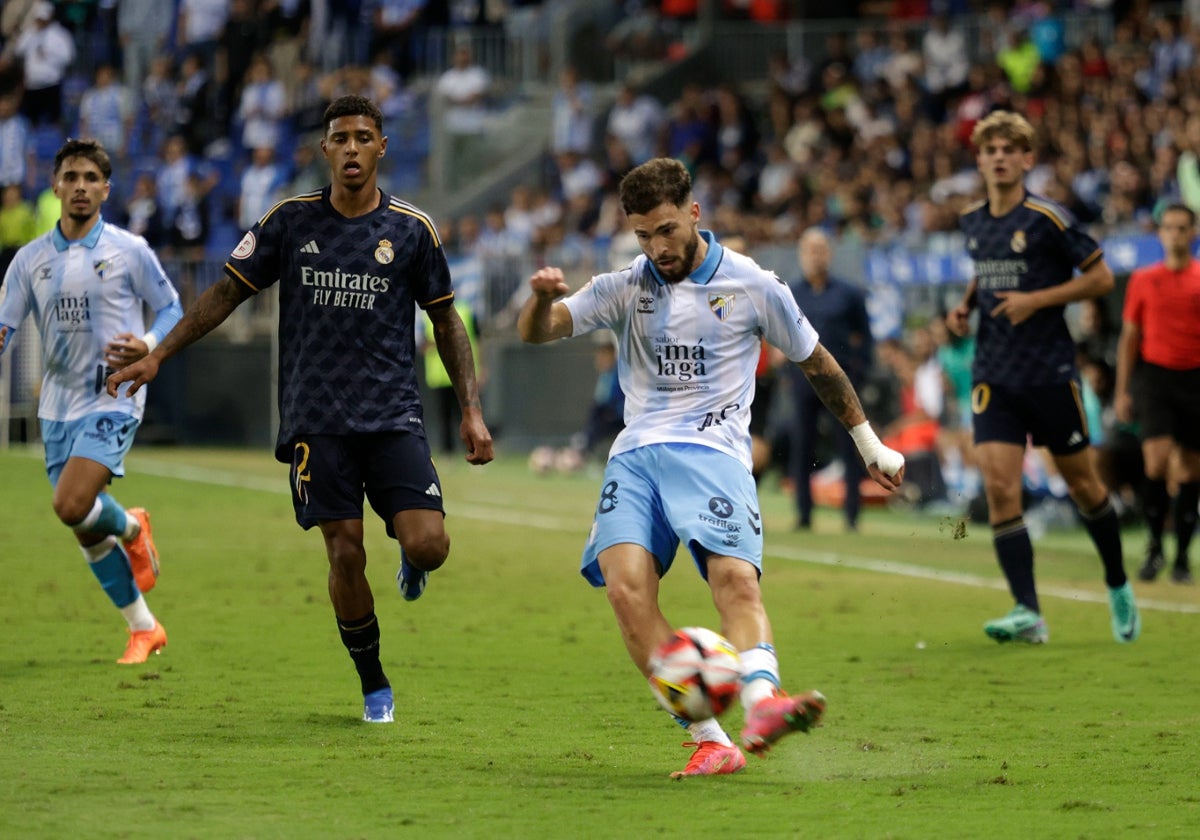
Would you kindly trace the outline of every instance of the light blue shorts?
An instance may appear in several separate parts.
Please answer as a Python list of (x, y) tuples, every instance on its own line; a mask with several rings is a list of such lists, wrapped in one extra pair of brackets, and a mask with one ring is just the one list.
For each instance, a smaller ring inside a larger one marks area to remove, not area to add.
[(115, 412), (90, 414), (73, 421), (55, 421), (41, 420), (40, 425), (45, 453), (46, 470), (51, 484), (55, 486), (69, 458), (79, 457), (94, 461), (108, 468), (114, 477), (121, 477), (125, 475), (123, 459), (132, 445), (140, 421), (127, 414)]
[(681, 540), (690, 551), (702, 577), (707, 578), (706, 556), (711, 553), (743, 559), (753, 564), (760, 574), (763, 543), (761, 521), (755, 482), (738, 459), (708, 447), (691, 444), (653, 444), (616, 455), (608, 462), (592, 528), (582, 556), (581, 573), (594, 587), (605, 585), (598, 561), (598, 553), (617, 544), (632, 543), (646, 548), (656, 558), (660, 577), (670, 569)]

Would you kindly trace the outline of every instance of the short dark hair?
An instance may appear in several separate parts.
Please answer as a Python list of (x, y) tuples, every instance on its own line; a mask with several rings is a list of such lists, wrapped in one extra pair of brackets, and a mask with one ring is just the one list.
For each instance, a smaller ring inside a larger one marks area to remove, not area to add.
[(100, 142), (93, 139), (81, 139), (69, 138), (60, 148), (55, 155), (53, 172), (56, 176), (66, 159), (74, 157), (82, 157), (94, 163), (100, 170), (106, 181), (111, 179), (113, 169), (110, 157)]
[(378, 131), (382, 136), (383, 130), (383, 116), (379, 107), (371, 100), (365, 97), (357, 95), (344, 95), (332, 101), (325, 111), (323, 117), (323, 122), (326, 134), (331, 122), (336, 119), (349, 116), (365, 116), (373, 120)]
[(683, 207), (692, 196), (692, 181), (688, 170), (678, 160), (667, 158), (654, 158), (634, 168), (623, 177), (619, 185), (620, 201), (626, 214), (647, 214), (666, 202), (676, 207)]
[(1161, 224), (1163, 219), (1168, 212), (1181, 212), (1187, 214), (1189, 221), (1189, 225), (1195, 225), (1196, 221), (1196, 214), (1194, 210), (1186, 204), (1179, 202), (1172, 202), (1163, 207), (1159, 213), (1158, 218), (1158, 223)]

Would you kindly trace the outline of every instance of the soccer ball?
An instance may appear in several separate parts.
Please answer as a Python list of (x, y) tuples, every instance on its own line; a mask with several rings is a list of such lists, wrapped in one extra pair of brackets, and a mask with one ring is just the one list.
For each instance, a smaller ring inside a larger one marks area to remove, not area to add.
[(703, 628), (689, 627), (677, 630), (670, 639), (658, 647), (651, 656), (649, 685), (658, 702), (671, 714), (689, 721), (698, 721), (721, 715), (732, 703), (739, 692), (740, 663), (738, 653), (733, 644), (716, 632)]

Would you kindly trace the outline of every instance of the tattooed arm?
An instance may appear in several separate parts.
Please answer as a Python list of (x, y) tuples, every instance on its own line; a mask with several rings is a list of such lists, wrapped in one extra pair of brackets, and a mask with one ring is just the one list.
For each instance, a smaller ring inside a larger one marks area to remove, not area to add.
[(154, 350), (138, 361), (110, 375), (105, 388), (109, 395), (115, 397), (119, 386), (126, 381), (131, 383), (128, 394), (133, 395), (141, 386), (150, 382), (156, 377), (160, 364), (175, 353), (202, 337), (219, 325), (243, 302), (255, 293), (249, 286), (226, 275), (202, 294), (191, 306), (176, 326), (168, 333)]
[(816, 348), (808, 359), (798, 364), (816, 393), (824, 404), (842, 424), (848, 430), (864, 422), (866, 417), (858, 396), (852, 384), (838, 362), (819, 342)]
[(808, 381), (824, 404), (845, 427), (853, 439), (873, 480), (889, 491), (895, 490), (903, 480), (904, 460), (902, 455), (886, 446), (881, 442), (868, 423), (859, 398), (850, 381), (837, 361), (819, 342), (811, 357), (798, 364)]
[(472, 350), (467, 330), (457, 310), (453, 305), (432, 308), (426, 312), (433, 325), (435, 341), (440, 358), (449, 376), (461, 409), (463, 419), (460, 428), (460, 435), (467, 449), (467, 461), (473, 464), (485, 464), (493, 459), (493, 445), (491, 435), (484, 424)]

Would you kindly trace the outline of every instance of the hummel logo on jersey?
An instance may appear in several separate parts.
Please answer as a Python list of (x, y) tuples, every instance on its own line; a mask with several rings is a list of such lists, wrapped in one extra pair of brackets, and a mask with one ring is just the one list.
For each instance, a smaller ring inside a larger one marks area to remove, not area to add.
[(301, 253), (314, 254), (319, 254), (320, 250), (315, 240), (311, 240), (300, 249)]
[(1075, 430), (1068, 439), (1067, 444), (1069, 446), (1073, 446), (1083, 442), (1083, 436), (1080, 431)]
[(427, 496), (428, 495), (440, 498), (441, 494), (439, 489), (435, 483), (431, 483), (425, 492)]

